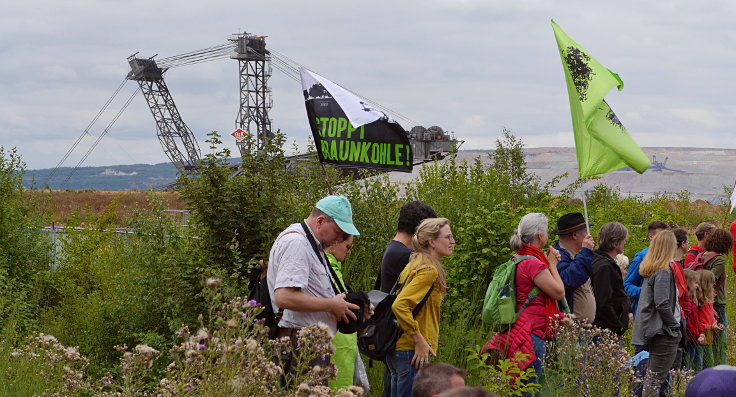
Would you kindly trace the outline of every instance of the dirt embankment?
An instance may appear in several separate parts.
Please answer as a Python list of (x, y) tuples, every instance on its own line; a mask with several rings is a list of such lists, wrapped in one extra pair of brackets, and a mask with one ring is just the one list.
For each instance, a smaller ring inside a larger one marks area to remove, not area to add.
[[(186, 203), (182, 200), (177, 192), (168, 191), (164, 192), (152, 191), (108, 191), (86, 190), (69, 190), (45, 191), (33, 190), (26, 192), (28, 198), (38, 200), (40, 208), (43, 212), (49, 214), (50, 222), (65, 224), (72, 218), (89, 221), (94, 220), (96, 216), (102, 214), (113, 202), (117, 201), (115, 208), (119, 226), (124, 226), (125, 220), (130, 218), (136, 211), (149, 210), (153, 207), (155, 202), (161, 202), (160, 206), (167, 210), (188, 210)], [(170, 216), (177, 216), (176, 212)]]

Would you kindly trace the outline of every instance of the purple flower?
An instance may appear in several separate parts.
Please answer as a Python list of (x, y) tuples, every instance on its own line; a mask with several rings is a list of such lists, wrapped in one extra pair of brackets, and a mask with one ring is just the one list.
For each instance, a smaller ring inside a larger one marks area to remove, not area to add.
[(201, 350), (206, 349), (206, 345), (204, 344), (199, 344), (199, 349)]
[(256, 307), (257, 305), (257, 301), (250, 299), (252, 300), (248, 300), (247, 304), (252, 307)]

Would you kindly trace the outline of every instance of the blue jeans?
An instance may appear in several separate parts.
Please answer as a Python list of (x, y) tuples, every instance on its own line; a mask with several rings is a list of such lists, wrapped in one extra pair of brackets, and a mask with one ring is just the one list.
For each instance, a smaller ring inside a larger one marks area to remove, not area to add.
[[(546, 355), (546, 349), (545, 340), (541, 338), (536, 335), (532, 334), (532, 340), (535, 354), (537, 358), (528, 366), (534, 370), (536, 375), (528, 380), (527, 383), (536, 383), (541, 384), (542, 380), (543, 369), (543, 365), (544, 359)], [(524, 393), (522, 397), (529, 397), (532, 395), (528, 393)]]
[(692, 370), (696, 373), (700, 372), (703, 368), (703, 346), (698, 345), (696, 342), (688, 340), (685, 351), (685, 356), (684, 360), (686, 368)]
[(390, 397), (411, 397), (413, 383), (417, 370), (411, 365), (411, 361), (414, 355), (414, 350), (398, 350), (387, 356), (386, 363), (391, 375)]

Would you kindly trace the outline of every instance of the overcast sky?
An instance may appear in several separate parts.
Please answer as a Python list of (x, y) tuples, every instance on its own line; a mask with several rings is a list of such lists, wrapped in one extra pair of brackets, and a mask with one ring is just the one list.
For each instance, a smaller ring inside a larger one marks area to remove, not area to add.
[[(724, 1), (494, 1), (485, 0), (405, 1), (288, 1), (28, 0), (0, 2), (0, 146), (17, 148), (30, 169), (54, 167), (109, 99), (129, 69), (125, 58), (137, 51), (140, 56), (162, 58), (225, 43), (231, 34), (246, 32), (267, 35), (267, 45), (319, 74), (425, 125), (438, 125), (465, 140), (464, 149), (489, 149), (505, 126), (531, 147), (574, 145), (563, 71), (550, 23), (551, 18), (603, 65), (618, 73), (625, 83), (624, 91), (611, 91), (606, 99), (640, 146), (671, 146), (736, 148), (736, 132), (733, 125), (736, 59), (736, 2)], [(226, 59), (168, 70), (164, 77), (183, 119), (194, 132), (204, 153), (206, 134), (217, 129), (236, 153), (232, 133), (238, 109), (238, 61)], [(164, 162), (168, 160), (157, 140), (154, 121), (140, 93), (83, 165), (103, 165)], [(273, 92), (272, 124), (301, 146), (310, 134), (300, 85), (276, 69), (270, 81)], [(137, 85), (129, 82), (64, 165), (75, 166)]]

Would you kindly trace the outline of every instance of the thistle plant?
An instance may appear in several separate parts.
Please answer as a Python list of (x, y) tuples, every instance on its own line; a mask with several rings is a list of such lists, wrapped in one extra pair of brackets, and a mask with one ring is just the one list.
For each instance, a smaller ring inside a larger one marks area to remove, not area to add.
[(467, 359), (470, 371), (477, 372), (481, 380), (481, 386), (486, 389), (500, 396), (521, 396), (525, 394), (535, 394), (541, 390), (541, 385), (530, 381), (536, 378), (536, 373), (530, 366), (525, 369), (521, 369), (521, 363), (526, 361), (530, 355), (517, 352), (513, 358), (509, 359), (495, 359), (491, 353), (487, 352), (480, 353), (480, 347), (474, 349), (470, 348), (466, 349), (468, 353)]
[(584, 322), (573, 320), (564, 322), (564, 326), (557, 327), (557, 337), (547, 342), (547, 356), (544, 364), (545, 378), (548, 387), (557, 391), (559, 395), (580, 396), (594, 396), (598, 397), (627, 395), (629, 387), (633, 379), (634, 371), (628, 364), (630, 357), (624, 348), (621, 339), (610, 331), (591, 326)]
[(18, 348), (10, 350), (0, 378), (0, 389), (11, 394), (37, 394), (41, 392), (53, 395), (74, 395), (82, 393), (90, 389), (90, 385), (85, 375), (85, 370), (90, 362), (79, 353), (76, 347), (65, 347), (53, 335), (37, 334), (30, 337), (27, 343)]

